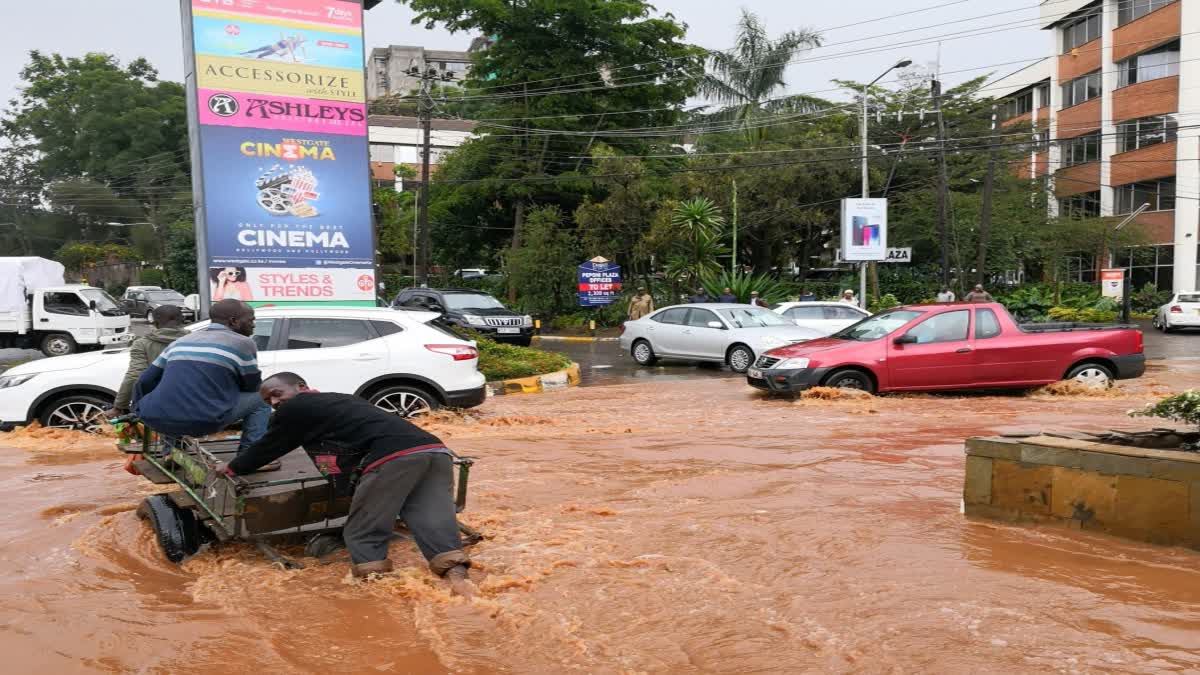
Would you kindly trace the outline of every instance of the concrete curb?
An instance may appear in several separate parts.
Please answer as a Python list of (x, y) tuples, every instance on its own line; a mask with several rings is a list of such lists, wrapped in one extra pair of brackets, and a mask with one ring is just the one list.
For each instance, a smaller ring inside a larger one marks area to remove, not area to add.
[(496, 396), (514, 394), (533, 394), (556, 390), (578, 385), (580, 381), (579, 364), (574, 363), (569, 367), (559, 371), (542, 375), (523, 378), (518, 378), (486, 383), (491, 396)]
[(616, 342), (620, 338), (612, 337), (600, 337), (578, 336), (546, 336), (540, 335), (534, 337), (537, 339), (547, 341), (578, 342)]

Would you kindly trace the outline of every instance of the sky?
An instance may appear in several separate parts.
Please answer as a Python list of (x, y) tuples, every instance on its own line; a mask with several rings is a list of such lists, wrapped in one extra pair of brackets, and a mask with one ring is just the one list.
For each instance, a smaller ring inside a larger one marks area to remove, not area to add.
[[(734, 26), (742, 6), (760, 16), (773, 34), (802, 27), (821, 31), (826, 45), (802, 57), (808, 61), (790, 66), (786, 77), (788, 93), (807, 93), (837, 100), (845, 97), (831, 90), (830, 79), (871, 80), (902, 57), (931, 69), (939, 62), (947, 86), (983, 74), (1004, 75), (1050, 53), (1050, 34), (1037, 28), (1038, 0), (844, 0), (837, 2), (782, 0), (745, 0), (740, 4), (723, 0), (651, 0), (660, 12), (669, 12), (688, 26), (688, 41), (709, 49), (726, 49), (734, 43)], [(144, 56), (157, 67), (163, 79), (179, 80), (183, 74), (179, 4), (174, 0), (3, 0), (4, 19), (0, 24), (0, 100), (5, 103), (17, 93), (20, 71), (31, 49), (77, 56), (92, 51), (113, 53), (124, 61)], [(472, 36), (411, 25), (412, 11), (392, 0), (386, 0), (366, 15), (365, 36), (367, 49), (394, 44), (417, 45), (438, 49), (466, 49)]]

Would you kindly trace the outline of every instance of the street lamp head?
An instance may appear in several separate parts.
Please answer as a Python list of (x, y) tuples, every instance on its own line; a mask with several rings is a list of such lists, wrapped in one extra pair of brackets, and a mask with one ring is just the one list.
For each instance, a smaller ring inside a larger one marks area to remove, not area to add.
[(894, 68), (904, 68), (909, 66), (912, 64), (912, 60), (906, 57), (901, 59), (895, 64)]

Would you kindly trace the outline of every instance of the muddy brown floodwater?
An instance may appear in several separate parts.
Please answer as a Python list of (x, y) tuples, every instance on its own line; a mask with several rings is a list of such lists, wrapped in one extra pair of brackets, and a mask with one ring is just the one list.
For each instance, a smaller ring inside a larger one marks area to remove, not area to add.
[(1200, 362), (1174, 362), (1109, 396), (922, 396), (768, 402), (734, 379), (636, 384), (491, 400), (475, 415), (437, 420), (432, 426), (458, 451), (478, 457), (466, 519), (489, 537), (473, 549), (480, 593), (473, 602), (453, 597), (425, 572), (410, 542), (395, 542), (391, 551), (402, 572), (373, 584), (352, 583), (345, 562), (280, 572), (242, 544), (204, 550), (181, 566), (169, 565), (132, 509), (153, 487), (123, 472), (109, 441), (49, 432), (0, 435), (4, 527), (0, 528), (0, 644), (6, 672), (203, 673), (296, 672), (382, 673), (901, 672), (1180, 672), (1200, 669), (1200, 554), (1063, 529), (969, 521), (959, 514), (965, 436), (1047, 428), (1148, 427), (1154, 422), (1124, 418), (1124, 412), (1160, 394), (1200, 384)]

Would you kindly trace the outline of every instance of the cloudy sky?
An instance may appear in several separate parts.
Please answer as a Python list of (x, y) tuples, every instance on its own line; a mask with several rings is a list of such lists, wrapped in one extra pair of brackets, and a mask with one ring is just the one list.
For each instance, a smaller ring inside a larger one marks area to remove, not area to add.
[[(658, 0), (652, 4), (689, 25), (688, 41), (710, 49), (725, 49), (733, 43), (733, 25), (742, 6), (759, 15), (773, 31), (804, 27), (822, 30), (827, 45), (807, 55), (808, 62), (791, 66), (787, 77), (790, 93), (812, 93), (832, 99), (840, 96), (828, 90), (830, 78), (871, 79), (902, 56), (931, 67), (939, 58), (945, 81), (951, 84), (984, 73), (1007, 74), (1048, 53), (1050, 35), (1037, 29), (1038, 0), (844, 0), (837, 2), (782, 0)], [(19, 87), (19, 72), (30, 49), (78, 55), (93, 51), (114, 53), (124, 60), (144, 56), (157, 66), (163, 78), (180, 80), (182, 69), (179, 9), (176, 0), (60, 0), (52, 1), (4, 0), (3, 20), (0, 24), (0, 93), (7, 102)], [(430, 48), (465, 49), (471, 36), (413, 26), (411, 10), (389, 0), (367, 13), (366, 30), (367, 48), (392, 44), (423, 45)]]

